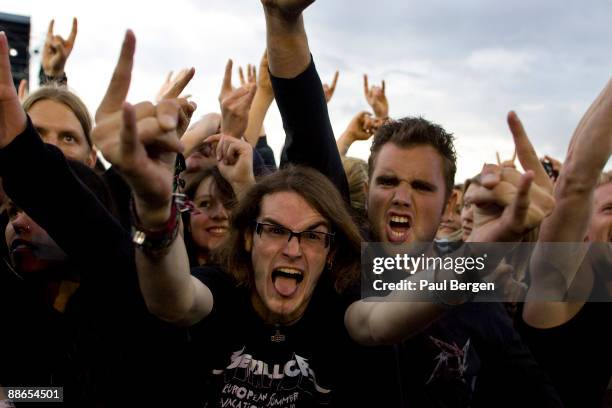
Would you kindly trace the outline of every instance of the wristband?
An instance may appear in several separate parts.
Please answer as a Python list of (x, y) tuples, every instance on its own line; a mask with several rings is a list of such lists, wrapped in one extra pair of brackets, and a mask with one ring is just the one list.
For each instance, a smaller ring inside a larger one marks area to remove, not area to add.
[(135, 210), (134, 200), (131, 201), (132, 223), (132, 240), (136, 248), (150, 255), (157, 256), (161, 256), (165, 255), (176, 238), (180, 227), (180, 213), (174, 200), (172, 201), (170, 217), (162, 228), (154, 230), (148, 229), (142, 226), (141, 222)]
[(43, 72), (41, 72), (40, 81), (42, 85), (47, 85), (52, 84), (67, 85), (67, 77), (65, 72), (62, 72), (62, 74), (58, 76), (50, 76)]

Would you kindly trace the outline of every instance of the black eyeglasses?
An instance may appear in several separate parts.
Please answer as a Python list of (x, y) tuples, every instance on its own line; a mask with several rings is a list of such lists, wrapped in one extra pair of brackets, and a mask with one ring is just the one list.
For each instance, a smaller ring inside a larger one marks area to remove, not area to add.
[(302, 247), (306, 247), (317, 250), (328, 248), (333, 240), (335, 234), (326, 232), (307, 230), (306, 231), (296, 232), (282, 226), (275, 224), (256, 222), (255, 231), (261, 238), (271, 242), (276, 242), (281, 243), (288, 242), (295, 236)]

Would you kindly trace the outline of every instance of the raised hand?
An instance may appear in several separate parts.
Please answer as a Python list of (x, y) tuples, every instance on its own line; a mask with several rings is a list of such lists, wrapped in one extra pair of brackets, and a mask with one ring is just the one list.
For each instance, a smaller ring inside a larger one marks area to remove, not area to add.
[(331, 85), (325, 84), (323, 84), (323, 88), (325, 96), (326, 102), (329, 103), (335, 91), (339, 75), (339, 71), (337, 70), (336, 70)]
[(69, 37), (65, 39), (58, 35), (54, 35), (54, 20), (50, 21), (43, 50), (41, 63), (45, 74), (51, 77), (59, 77), (64, 73), (64, 69), (66, 62), (72, 51), (77, 34), (78, 24), (76, 17), (73, 20), (71, 31)]
[[(156, 103), (164, 99), (169, 99), (178, 98), (181, 93), (193, 78), (196, 70), (193, 68), (187, 68), (181, 69), (174, 77), (172, 71), (169, 72), (166, 77), (156, 96)], [(188, 96), (184, 96), (184, 98), (188, 98)]]
[(249, 112), (257, 87), (255, 83), (248, 83), (236, 89), (232, 88), (232, 69), (233, 63), (231, 59), (226, 64), (225, 73), (219, 98), (220, 106), (221, 104), (222, 122), (221, 129), (223, 134), (238, 138), (242, 138), (247, 128)]
[(119, 59), (105, 95), (96, 113), (96, 126), (92, 132), (92, 138), (107, 159), (120, 170), (133, 191), (136, 208), (143, 225), (153, 227), (163, 225), (169, 215), (176, 153), (182, 151), (182, 146), (178, 139), (177, 132), (180, 111), (192, 105), (184, 99), (164, 99), (157, 106), (147, 101), (133, 106), (125, 102), (131, 79), (136, 40), (134, 35), (129, 29), (125, 36)]
[[(155, 113), (143, 119), (137, 119), (139, 115), (137, 108), (126, 102), (123, 106), (121, 119), (120, 138), (117, 155), (112, 163), (117, 167), (132, 189), (138, 215), (141, 221), (142, 225), (153, 228), (163, 225), (169, 216), (169, 208), (172, 198), (172, 183), (174, 175), (174, 165), (177, 153), (183, 150), (176, 134), (179, 112), (181, 108), (177, 100), (164, 100), (155, 107)], [(158, 143), (153, 147), (144, 145), (142, 136), (145, 132), (150, 136), (165, 136), (163, 143)]]
[[(128, 29), (123, 42), (119, 59), (104, 97), (95, 114), (96, 126), (92, 133), (92, 139), (107, 160), (114, 164), (119, 161), (119, 152), (120, 146), (119, 131), (122, 125), (123, 109), (129, 89), (135, 49), (135, 37), (132, 31)], [(138, 132), (140, 139), (146, 145), (157, 145), (161, 149), (175, 145), (174, 136), (169, 133), (162, 135), (157, 134), (153, 128), (149, 131)], [(138, 121), (149, 119), (156, 115), (156, 106), (150, 102), (142, 102), (133, 106)], [(174, 100), (182, 110), (188, 111), (190, 116), (195, 108), (195, 104), (180, 98)]]
[(266, 48), (264, 53), (260, 62), (259, 70), (259, 74), (257, 78), (257, 83), (258, 91), (267, 93), (273, 96), (272, 84), (270, 79), (269, 70), (268, 53)]
[(193, 153), (198, 151), (201, 153), (208, 152), (202, 155), (206, 157), (212, 157), (213, 153), (208, 153), (210, 149), (203, 149), (204, 141), (210, 136), (221, 133), (221, 115), (215, 112), (211, 112), (203, 116), (188, 129), (181, 138), (181, 141), (185, 149), (183, 153), (186, 159)]
[(238, 71), (239, 73), (239, 79), (242, 87), (248, 84), (256, 84), (257, 82), (257, 76), (256, 69), (255, 65), (247, 64), (247, 78), (245, 79), (244, 73), (242, 67), (239, 67)]
[[(156, 97), (156, 102), (166, 99), (173, 99), (178, 98), (188, 84), (193, 78), (196, 70), (193, 68), (185, 68), (180, 71), (173, 77), (172, 75), (172, 71), (169, 72)], [(177, 132), (180, 138), (186, 132), (195, 109), (195, 103), (191, 102), (191, 103), (181, 105), (185, 107), (185, 109), (181, 109), (179, 116), (179, 122)], [(188, 99), (191, 95), (181, 96), (181, 99)]]
[(307, 8), (311, 4), (316, 0), (261, 0), (262, 4), (265, 8), (270, 9), (277, 10), (283, 14), (289, 16), (296, 16), (301, 14), (303, 10)]
[(523, 235), (540, 224), (552, 211), (554, 207), (554, 199), (552, 195), (552, 183), (541, 164), (533, 147), (526, 134), (518, 117), (513, 111), (508, 114), (508, 123), (513, 136), (518, 158), (526, 173), (522, 174), (512, 167), (502, 167), (494, 165), (485, 165), (481, 174), (481, 186), (477, 186), (472, 202), (475, 206), (474, 211), (474, 228), (469, 240), (473, 242), (507, 242), (520, 240)]
[(496, 157), (498, 165), (502, 167), (509, 167), (516, 168), (515, 164), (514, 163), (516, 159), (516, 150), (515, 150), (511, 159), (507, 160), (502, 160), (499, 154), (500, 153), (496, 151)]
[(0, 34), (0, 147), (1, 149), (13, 141), (15, 137), (25, 130), (26, 126), (26, 115), (21, 105), (13, 83), (9, 54), (9, 49), (6, 34), (2, 31)]
[(367, 140), (371, 137), (384, 121), (379, 118), (373, 118), (371, 114), (365, 110), (359, 113), (352, 119), (347, 128), (337, 141), (337, 146), (341, 155), (343, 156), (347, 154), (348, 150), (354, 141), (361, 140)]
[(383, 79), (380, 87), (376, 86), (369, 87), (368, 78), (367, 74), (364, 74), (364, 92), (367, 102), (371, 107), (375, 113), (376, 117), (385, 119), (388, 118), (388, 114), (389, 108), (388, 103), (385, 92), (386, 85)]
[(232, 186), (236, 195), (238, 195), (256, 182), (253, 173), (253, 149), (251, 145), (244, 140), (237, 139), (231, 136), (218, 134), (208, 138), (205, 143), (214, 145), (216, 143), (215, 153), (218, 167), (221, 174)]

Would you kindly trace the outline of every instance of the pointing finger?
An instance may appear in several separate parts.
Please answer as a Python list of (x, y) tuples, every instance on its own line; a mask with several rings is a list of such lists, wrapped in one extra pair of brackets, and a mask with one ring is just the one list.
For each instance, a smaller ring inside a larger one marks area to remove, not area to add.
[(133, 59), (135, 51), (136, 39), (133, 32), (127, 29), (124, 39), (118, 61), (105, 95), (96, 114), (96, 121), (100, 120), (100, 116), (120, 110), (127, 96), (131, 80), (131, 76), (133, 65)]

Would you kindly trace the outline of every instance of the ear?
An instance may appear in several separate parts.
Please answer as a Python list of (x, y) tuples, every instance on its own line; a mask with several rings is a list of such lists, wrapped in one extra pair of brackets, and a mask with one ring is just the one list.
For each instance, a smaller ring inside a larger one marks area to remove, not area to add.
[(244, 233), (244, 242), (245, 250), (250, 253), (252, 249), (253, 243), (253, 231), (250, 231), (250, 230)]
[(94, 147), (92, 147), (90, 152), (86, 160), (86, 162), (85, 164), (91, 168), (95, 168), (94, 167), (97, 161), (97, 149)]

